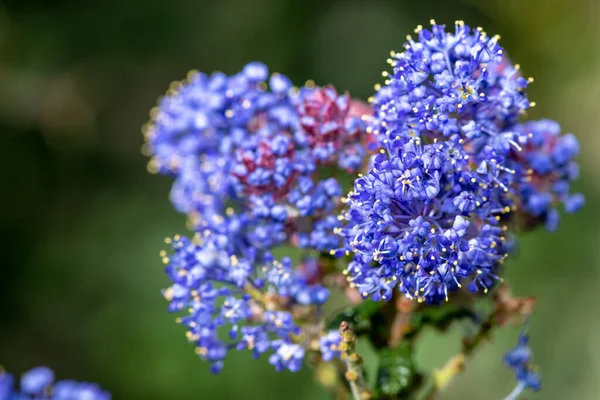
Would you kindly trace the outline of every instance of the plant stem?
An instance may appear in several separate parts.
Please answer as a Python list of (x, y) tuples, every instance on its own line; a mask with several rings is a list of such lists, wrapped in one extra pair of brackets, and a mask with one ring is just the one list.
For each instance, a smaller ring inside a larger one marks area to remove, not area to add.
[(354, 400), (363, 400), (361, 397), (360, 391), (355, 381), (349, 381), (349, 384), (351, 389), (352, 395)]
[[(495, 327), (500, 327), (512, 321), (516, 318), (528, 317), (533, 312), (535, 305), (535, 297), (522, 297), (524, 298), (513, 297), (509, 286), (503, 283), (495, 293), (493, 299), (494, 308), (485, 321), (480, 324), (477, 333), (472, 338), (463, 338), (463, 342), (462, 351), (447, 362), (442, 369), (434, 372), (434, 384), (426, 391), (424, 400), (433, 400), (440, 391), (447, 387), (454, 378), (464, 371), (467, 359), (472, 356), (474, 352), (482, 343), (486, 342)], [(520, 384), (508, 396), (505, 400), (515, 400), (523, 390)]]
[(341, 358), (346, 367), (345, 377), (349, 384), (352, 395), (355, 400), (365, 400), (370, 398), (371, 394), (367, 387), (362, 370), (362, 358), (356, 351), (356, 346), (357, 338), (347, 322), (345, 321), (340, 324), (339, 332), (341, 337), (340, 349)]
[(487, 340), (491, 331), (494, 326), (494, 315), (492, 314), (488, 319), (481, 324), (477, 333), (473, 338), (465, 338), (463, 341), (463, 347), (462, 351), (450, 359), (440, 370), (434, 371), (434, 384), (430, 386), (424, 397), (425, 400), (432, 400), (436, 398), (437, 394), (448, 386), (454, 378), (463, 372), (465, 368), (467, 359), (471, 357), (476, 349)]
[(521, 393), (525, 390), (526, 386), (526, 384), (522, 382), (519, 382), (519, 383), (513, 390), (504, 400), (516, 400)]

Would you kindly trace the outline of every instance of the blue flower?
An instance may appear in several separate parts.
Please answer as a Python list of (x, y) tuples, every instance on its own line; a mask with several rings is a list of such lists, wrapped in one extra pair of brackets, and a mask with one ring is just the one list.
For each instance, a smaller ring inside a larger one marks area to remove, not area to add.
[[(259, 190), (276, 189), (282, 191), (294, 174), (293, 166), (285, 165), (285, 153), (294, 149), (292, 144), (285, 145), (285, 134), (292, 136), (299, 127), (298, 118), (291, 97), (291, 85), (288, 79), (278, 74), (273, 74), (269, 82), (274, 86), (267, 91), (268, 70), (264, 64), (254, 62), (247, 65), (240, 73), (230, 76), (219, 73), (208, 75), (192, 71), (184, 82), (173, 84), (165, 97), (160, 100), (158, 107), (151, 112), (152, 121), (143, 128), (146, 140), (145, 151), (152, 156), (150, 170), (175, 176), (171, 197), (176, 209), (192, 216), (192, 221), (200, 230), (211, 224), (213, 216), (223, 216), (227, 205), (239, 205), (241, 193), (239, 178), (243, 173), (245, 182)], [(261, 165), (251, 171), (243, 171), (236, 156), (243, 160), (255, 157), (262, 157)], [(259, 147), (267, 153), (258, 156), (250, 154), (257, 151)], [(274, 157), (281, 159), (274, 163)]]
[(14, 380), (13, 376), (5, 371), (0, 367), (0, 399), (4, 400), (8, 399), (10, 395), (13, 391)]
[(513, 391), (506, 399), (516, 399), (522, 392), (528, 388), (537, 391), (541, 389), (541, 376), (536, 366), (532, 364), (532, 352), (529, 346), (529, 338), (523, 330), (518, 339), (517, 346), (513, 349), (507, 352), (504, 357), (504, 361), (508, 367), (514, 370), (518, 382), (517, 385)]
[(97, 385), (93, 383), (79, 382), (68, 380), (64, 380), (56, 383), (53, 388), (53, 400), (71, 400), (75, 399), (96, 400), (110, 400), (111, 396)]
[(302, 366), (303, 358), (304, 360), (305, 351), (300, 345), (294, 344), (281, 340), (277, 340), (272, 343), (272, 347), (276, 352), (269, 357), (269, 363), (274, 366), (277, 371), (281, 371), (287, 369), (293, 372), (299, 371)]
[(187, 310), (187, 314), (177, 320), (187, 328), (187, 339), (196, 345), (196, 353), (210, 364), (213, 372), (220, 372), (228, 352), (232, 350), (251, 350), (255, 358), (271, 349), (284, 359), (278, 365), (292, 370), (298, 370), (302, 359), (288, 362), (285, 349), (290, 349), (291, 344), (278, 351), (281, 340), (291, 343), (295, 337), (303, 333), (294, 317), (295, 310), (302, 308), (305, 322), (317, 317), (317, 311), (328, 298), (328, 290), (317, 284), (308, 284), (306, 279), (295, 271), (290, 258), (283, 258), (281, 262), (275, 259), (267, 251), (258, 255), (255, 247), (240, 247), (225, 234), (206, 231), (191, 239), (179, 236), (167, 240), (172, 246), (173, 254), (163, 253), (167, 273), (173, 284), (162, 293), (169, 302), (169, 312)]
[(476, 207), (476, 198), (474, 194), (470, 192), (464, 191), (454, 198), (453, 203), (461, 212), (468, 212), (473, 211)]
[(520, 138), (509, 130), (530, 105), (524, 91), (529, 81), (520, 76), (518, 66), (513, 66), (504, 56), (504, 51), (498, 44), (498, 36), (489, 37), (480, 29), (471, 29), (461, 21), (456, 22), (454, 32), (445, 31), (445, 25), (439, 25), (432, 21), (431, 31), (418, 26), (416, 30), (417, 38), (408, 37), (402, 53), (393, 52), (389, 61), (393, 69), (392, 73), (384, 72), (386, 86), (379, 88), (373, 99), (374, 117), (370, 124), (370, 130), (391, 140), (416, 136), (430, 140), (447, 138), (454, 134), (459, 134), (470, 154), (477, 154), (484, 146), (490, 146), (503, 153), (518, 145)]
[(334, 330), (329, 332), (325, 335), (320, 338), (319, 343), (323, 361), (330, 361), (334, 359), (340, 357), (340, 351), (339, 346), (341, 341), (341, 337), (338, 331)]
[(253, 351), (253, 357), (258, 358), (261, 354), (266, 352), (271, 346), (271, 340), (268, 334), (262, 326), (246, 326), (241, 328), (242, 337), (236, 348), (239, 350), (248, 349)]
[(474, 171), (464, 149), (456, 146), (454, 140), (424, 144), (418, 137), (404, 141), (396, 140), (374, 158), (372, 166), (366, 175), (358, 178), (349, 197), (349, 211), (342, 216), (348, 221), (342, 230), (347, 250), (355, 253), (354, 259), (346, 271), (350, 281), (364, 297), (372, 295), (375, 300), (391, 298), (391, 288), (397, 286), (408, 297), (435, 303), (448, 298), (448, 292), (460, 288), (463, 280), (470, 279), (469, 288), (474, 291), (481, 289), (485, 291), (498, 279), (495, 271), (506, 255), (505, 233), (499, 225), (500, 216), (510, 211), (510, 196), (493, 192), (496, 176), (488, 173), (480, 174)]
[(532, 352), (529, 346), (529, 337), (525, 335), (520, 335), (518, 339), (517, 346), (513, 349), (509, 351), (505, 354), (504, 359), (505, 363), (511, 368), (517, 368), (521, 366), (529, 363), (532, 357)]
[(252, 315), (249, 304), (250, 296), (248, 295), (238, 299), (232, 296), (227, 297), (224, 302), (221, 308), (221, 315), (226, 323), (229, 323), (234, 325), (241, 321), (249, 319)]
[(65, 400), (83, 399), (90, 400), (111, 400), (111, 395), (95, 384), (70, 380), (63, 380), (55, 382), (55, 376), (51, 369), (44, 367), (36, 367), (26, 372), (22, 377), (20, 383), (20, 390), (14, 387), (15, 380), (12, 375), (0, 369), (0, 399), (42, 399)]
[(32, 396), (40, 396), (47, 390), (54, 381), (54, 374), (52, 370), (47, 367), (37, 367), (28, 371), (22, 376), (20, 384), (22, 392)]
[(579, 193), (571, 194), (570, 189), (571, 182), (578, 178), (578, 164), (572, 159), (579, 154), (579, 144), (574, 135), (570, 134), (561, 135), (559, 123), (549, 120), (541, 120), (528, 122), (517, 126), (516, 130), (528, 135), (529, 139), (521, 151), (515, 152), (511, 155), (512, 168), (516, 171), (518, 177), (517, 184), (522, 204), (521, 209), (529, 218), (531, 224), (544, 223), (547, 229), (552, 231), (557, 228), (559, 217), (557, 206), (562, 203), (566, 211), (570, 213), (576, 212), (586, 203), (583, 195)]

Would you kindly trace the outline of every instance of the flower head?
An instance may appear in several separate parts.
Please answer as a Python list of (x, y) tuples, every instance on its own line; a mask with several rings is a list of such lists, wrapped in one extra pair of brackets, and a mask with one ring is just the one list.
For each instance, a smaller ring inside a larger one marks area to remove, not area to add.
[(572, 213), (578, 211), (586, 201), (581, 193), (570, 194), (570, 183), (579, 177), (579, 165), (572, 159), (579, 154), (579, 144), (577, 138), (571, 134), (560, 135), (560, 126), (555, 121), (545, 120), (527, 122), (517, 126), (517, 130), (529, 136), (529, 140), (522, 150), (511, 155), (511, 159), (520, 178), (518, 185), (522, 211), (526, 214), (526, 218), (534, 224), (540, 222), (545, 224), (548, 230), (553, 231), (557, 228), (559, 217), (557, 205), (562, 204), (567, 212)]
[[(250, 251), (242, 257), (233, 253), (234, 245), (225, 235), (206, 231), (202, 235), (198, 234), (192, 239), (178, 236), (170, 240), (174, 253), (168, 256), (165, 252), (166, 271), (173, 283), (163, 294), (169, 302), (169, 312), (187, 310), (188, 314), (177, 320), (187, 328), (187, 339), (196, 345), (196, 351), (199, 356), (210, 363), (213, 372), (218, 372), (223, 366), (227, 353), (231, 350), (251, 350), (255, 358), (269, 350), (276, 351), (277, 368), (284, 366), (291, 370), (297, 370), (301, 364), (303, 354), (290, 344), (294, 338), (302, 333), (293, 314), (302, 307), (310, 307), (314, 311), (328, 299), (328, 291), (319, 285), (310, 285), (293, 270), (291, 260), (284, 258), (280, 263), (268, 253), (261, 257), (256, 256)], [(303, 318), (312, 318), (305, 311)], [(287, 357), (289, 353), (293, 355), (291, 362)]]
[[(239, 242), (246, 241), (262, 250), (293, 240), (326, 252), (340, 246), (339, 238), (330, 231), (338, 226), (328, 217), (340, 203), (341, 189), (336, 178), (320, 179), (315, 172), (318, 166), (335, 163), (350, 171), (358, 168), (364, 161), (365, 150), (363, 145), (366, 125), (362, 117), (370, 110), (347, 95), (339, 96), (333, 87), (293, 89), (287, 77), (276, 73), (270, 76), (265, 65), (256, 62), (248, 64), (241, 72), (231, 76), (218, 73), (209, 76), (198, 72), (191, 73), (185, 81), (174, 85), (152, 113), (152, 121), (145, 127), (146, 149), (152, 156), (150, 167), (157, 172), (173, 175), (175, 179), (171, 193), (171, 199), (177, 210), (187, 214), (193, 228), (197, 231), (221, 229), (223, 220), (237, 221), (236, 235), (228, 235)], [(244, 241), (232, 236), (244, 236)], [(229, 233), (232, 227), (224, 227)]]
[(416, 138), (408, 140), (403, 146), (399, 140), (376, 156), (367, 175), (358, 178), (348, 198), (350, 207), (344, 216), (348, 221), (343, 231), (347, 248), (356, 254), (347, 271), (351, 282), (363, 296), (373, 295), (374, 299), (390, 299), (392, 288), (397, 285), (408, 297), (436, 303), (448, 297), (448, 291), (458, 289), (465, 278), (471, 277), (469, 288), (474, 291), (483, 288), (485, 292), (497, 277), (494, 269), (505, 257), (504, 235), (499, 216), (511, 210), (507, 198), (496, 196), (488, 175), (472, 171), (464, 150), (451, 141), (426, 144)]
[(390, 74), (383, 72), (387, 79), (384, 87), (379, 89), (373, 100), (375, 110), (372, 131), (384, 135), (389, 140), (418, 136), (422, 138), (438, 139), (457, 134), (466, 142), (465, 147), (474, 154), (487, 145), (504, 152), (507, 145), (514, 145), (514, 135), (507, 131), (530, 105), (524, 91), (529, 81), (518, 74), (519, 67), (511, 65), (498, 43), (498, 37), (489, 37), (481, 28), (473, 29), (457, 20), (454, 32), (447, 32), (444, 25), (439, 25), (432, 21), (431, 31), (418, 26), (416, 30), (417, 38), (407, 37), (408, 41), (404, 46), (404, 51), (400, 53), (393, 52), (389, 61), (394, 71)]
[(497, 269), (510, 251), (509, 236), (516, 213), (520, 209), (552, 226), (559, 217), (552, 206), (561, 201), (569, 211), (575, 211), (584, 203), (582, 194), (569, 195), (569, 181), (576, 177), (577, 166), (571, 160), (578, 150), (577, 141), (570, 135), (552, 139), (540, 131), (549, 132), (548, 122), (519, 125), (519, 119), (532, 104), (526, 99), (525, 88), (530, 81), (521, 76), (518, 65), (512, 65), (506, 58), (497, 37), (489, 37), (479, 28), (473, 30), (458, 20), (453, 33), (432, 21), (432, 30), (417, 27), (418, 38), (409, 37), (402, 53), (391, 53), (392, 74), (385, 72), (385, 86), (376, 85), (377, 94), (372, 98), (374, 116), (368, 119), (367, 131), (374, 133), (381, 145), (380, 153), (373, 157), (367, 173), (358, 177), (347, 199), (349, 210), (342, 216), (346, 221), (344, 228), (334, 228), (345, 238), (346, 250), (355, 254), (346, 271), (351, 284), (365, 297), (389, 299), (396, 285), (408, 297), (432, 303), (448, 298), (448, 292), (460, 288), (465, 280), (470, 290), (487, 292), (498, 278)]
[[(241, 180), (256, 188), (268, 188), (271, 180), (278, 182), (273, 187), (282, 185), (281, 171), (286, 168), (277, 162), (277, 177), (265, 177), (265, 165), (272, 170), (275, 164), (272, 160), (281, 154), (281, 142), (276, 149), (277, 140), (286, 134), (291, 135), (298, 129), (298, 120), (290, 95), (291, 84), (287, 78), (278, 74), (269, 75), (266, 65), (254, 62), (249, 64), (239, 73), (229, 77), (219, 72), (209, 76), (193, 71), (184, 82), (174, 84), (151, 114), (153, 120), (145, 127), (146, 149), (152, 156), (150, 167), (157, 172), (171, 174), (176, 177), (172, 192), (172, 200), (178, 210), (193, 215), (201, 227), (215, 215), (224, 215), (226, 206), (239, 200), (240, 194), (239, 177), (244, 174), (236, 164), (249, 159), (253, 148), (260, 149), (258, 164), (259, 171), (244, 171), (254, 176)], [(232, 170), (238, 173), (232, 175)]]

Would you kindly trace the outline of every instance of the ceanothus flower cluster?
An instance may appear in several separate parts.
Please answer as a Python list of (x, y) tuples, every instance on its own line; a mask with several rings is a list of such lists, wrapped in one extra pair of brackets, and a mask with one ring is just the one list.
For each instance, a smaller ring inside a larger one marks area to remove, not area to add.
[[(225, 358), (229, 350), (250, 350), (255, 358), (266, 352), (272, 353), (269, 360), (277, 369), (286, 368), (293, 371), (299, 370), (305, 350), (293, 341), (303, 334), (297, 322), (311, 322), (315, 317), (315, 312), (328, 299), (329, 291), (320, 285), (309, 285), (303, 276), (295, 271), (289, 258), (278, 261), (269, 253), (259, 256), (250, 251), (242, 258), (234, 255), (232, 242), (227, 236), (207, 231), (202, 234), (198, 233), (193, 239), (179, 236), (166, 240), (172, 245), (173, 253), (169, 255), (163, 253), (167, 274), (174, 284), (162, 292), (169, 303), (169, 312), (187, 310), (187, 314), (177, 320), (187, 328), (187, 339), (195, 344), (197, 353), (201, 358), (210, 362), (212, 371), (217, 373), (223, 366)], [(296, 318), (295, 313), (301, 316)]]
[[(213, 373), (223, 368), (225, 356), (232, 350), (250, 350), (255, 357), (269, 352), (269, 361), (277, 369), (299, 370), (308, 347), (300, 343), (318, 342), (320, 309), (330, 292), (319, 283), (308, 269), (294, 268), (289, 257), (278, 261), (271, 254), (272, 249), (287, 243), (312, 251), (328, 252), (341, 246), (340, 237), (332, 231), (342, 225), (336, 215), (343, 190), (335, 177), (319, 178), (317, 168), (325, 166), (339, 166), (349, 172), (356, 172), (365, 160), (366, 151), (361, 143), (366, 127), (362, 115), (371, 111), (347, 95), (338, 95), (334, 87), (319, 88), (312, 84), (296, 90), (287, 78), (279, 74), (269, 75), (265, 65), (251, 62), (240, 73), (230, 76), (218, 73), (209, 76), (193, 71), (185, 82), (174, 84), (152, 113), (152, 121), (145, 129), (148, 150), (152, 156), (150, 169), (175, 177), (170, 199), (177, 209), (187, 214), (196, 235), (191, 238), (177, 236), (167, 240), (172, 246), (172, 254), (161, 253), (172, 285), (163, 292), (171, 312), (188, 311), (178, 321), (186, 327), (188, 340), (195, 344), (197, 355), (210, 363)], [(310, 253), (302, 266), (316, 264)]]
[(411, 138), (404, 144), (397, 140), (375, 157), (370, 172), (356, 180), (354, 190), (349, 196), (350, 208), (346, 216), (350, 224), (344, 232), (349, 247), (356, 255), (347, 270), (351, 282), (365, 298), (371, 294), (374, 300), (391, 299), (393, 287), (398, 286), (407, 297), (435, 302), (448, 297), (448, 291), (459, 288), (463, 279), (474, 273), (475, 277), (468, 286), (475, 292), (479, 286), (486, 291), (496, 278), (495, 266), (503, 261), (507, 251), (503, 230), (499, 222), (501, 215), (511, 210), (494, 198), (494, 185), (483, 175), (469, 169), (470, 160), (460, 146), (450, 141), (425, 144), (418, 138)]
[(582, 207), (585, 201), (584, 196), (580, 193), (570, 194), (570, 183), (577, 179), (579, 174), (578, 164), (572, 159), (579, 154), (579, 144), (577, 138), (572, 134), (560, 135), (560, 125), (556, 122), (551, 120), (529, 121), (517, 127), (517, 130), (528, 135), (529, 139), (521, 152), (512, 152), (511, 157), (514, 163), (514, 167), (521, 179), (517, 186), (522, 206), (518, 208), (526, 214), (524, 218), (533, 219), (534, 223), (544, 223), (548, 231), (555, 231), (558, 225), (559, 219), (557, 205), (562, 204), (568, 213), (576, 212)]
[(26, 372), (20, 379), (20, 388), (16, 387), (13, 375), (0, 369), (0, 400), (19, 400), (23, 399), (38, 400), (110, 400), (112, 395), (100, 388), (97, 384), (67, 380), (55, 381), (55, 377), (53, 371), (46, 367), (36, 367)]
[[(152, 156), (149, 167), (154, 171), (175, 176), (170, 198), (176, 209), (188, 215), (195, 230), (212, 229), (230, 208), (245, 218), (249, 224), (268, 226), (271, 231), (278, 232), (279, 241), (297, 240), (296, 236), (310, 237), (310, 227), (326, 216), (338, 205), (342, 191), (337, 179), (318, 179), (316, 168), (325, 165), (338, 164), (348, 171), (357, 171), (364, 159), (365, 152), (360, 142), (366, 128), (362, 115), (371, 111), (345, 95), (339, 96), (333, 87), (321, 88), (312, 86), (299, 89), (293, 88), (288, 78), (276, 72), (270, 76), (265, 65), (253, 61), (239, 73), (229, 77), (219, 72), (209, 76), (193, 71), (184, 82), (174, 84), (151, 114), (152, 120), (144, 129), (147, 150)], [(321, 248), (335, 241), (331, 248), (339, 246), (339, 239), (330, 230), (327, 238), (320, 237), (313, 240)]]
[[(239, 73), (230, 77), (218, 72), (209, 76), (202, 73), (191, 72), (186, 81), (172, 85), (170, 90), (151, 113), (152, 120), (144, 129), (148, 150), (152, 156), (149, 167), (158, 172), (174, 175), (175, 179), (170, 198), (178, 210), (190, 215), (195, 227), (202, 228), (211, 224), (216, 216), (222, 216), (227, 205), (237, 205), (245, 194), (267, 193), (276, 194), (281, 187), (289, 183), (289, 178), (295, 168), (311, 170), (310, 166), (291, 165), (291, 160), (287, 159), (286, 135), (290, 135), (298, 128), (298, 120), (290, 96), (291, 84), (287, 78), (275, 73), (269, 78), (267, 68), (261, 63), (250, 63)], [(251, 165), (246, 162), (252, 151), (258, 159)], [(285, 154), (280, 153), (283, 145)]]
[[(560, 135), (558, 125), (551, 121), (521, 122), (532, 103), (524, 92), (531, 80), (522, 77), (519, 66), (507, 60), (498, 39), (458, 21), (452, 33), (433, 22), (430, 30), (417, 27), (415, 40), (409, 36), (403, 52), (391, 54), (392, 73), (384, 72), (385, 85), (377, 85), (371, 108), (345, 94), (339, 94), (333, 86), (317, 87), (312, 82), (295, 89), (288, 78), (277, 73), (270, 75), (265, 65), (254, 62), (235, 75), (192, 73), (183, 82), (175, 83), (151, 114), (153, 120), (144, 128), (150, 170), (175, 177), (170, 197), (176, 209), (188, 215), (195, 236), (167, 238), (173, 249), (162, 254), (171, 286), (163, 291), (171, 312), (186, 312), (178, 321), (186, 327), (188, 340), (196, 346), (197, 355), (210, 363), (213, 372), (220, 371), (230, 350), (250, 350), (255, 358), (265, 353), (275, 369), (298, 371), (307, 352), (318, 352), (324, 362), (340, 357), (340, 333), (327, 328), (322, 312), (331, 287), (340, 286), (356, 301), (355, 288), (363, 298), (390, 300), (395, 292), (420, 302), (439, 303), (461, 288), (486, 292), (500, 279), (499, 267), (512, 249), (512, 231), (544, 223), (551, 230), (558, 224), (557, 204), (574, 213), (584, 202), (582, 194), (570, 194), (570, 184), (577, 176), (578, 143), (573, 135)], [(281, 246), (297, 247), (303, 262), (295, 267), (290, 258), (275, 259), (272, 254)], [(349, 172), (359, 174), (348, 197), (342, 197), (342, 182)], [(333, 257), (350, 256), (343, 278)]]
[(367, 173), (357, 179), (347, 199), (349, 210), (342, 216), (348, 221), (341, 233), (345, 238), (346, 249), (355, 255), (346, 272), (349, 281), (364, 297), (371, 296), (375, 299), (390, 299), (396, 286), (408, 297), (434, 304), (448, 298), (448, 292), (459, 289), (466, 280), (471, 291), (487, 290), (499, 279), (497, 270), (510, 250), (510, 230), (515, 224), (514, 212), (521, 209), (551, 227), (556, 225), (558, 215), (553, 206), (562, 201), (569, 212), (576, 211), (583, 203), (583, 195), (569, 195), (569, 182), (577, 176), (576, 164), (571, 160), (577, 153), (577, 141), (573, 135), (558, 136), (557, 126), (548, 121), (520, 124), (519, 119), (532, 104), (523, 92), (530, 80), (522, 78), (518, 66), (507, 61), (496, 37), (490, 37), (480, 29), (471, 29), (459, 20), (453, 33), (432, 21), (432, 30), (417, 28), (418, 39), (409, 38), (403, 53), (393, 53), (389, 61), (393, 68), (393, 73), (383, 72), (387, 80), (372, 99), (374, 114), (367, 129), (378, 137), (382, 147), (380, 154), (374, 157)]

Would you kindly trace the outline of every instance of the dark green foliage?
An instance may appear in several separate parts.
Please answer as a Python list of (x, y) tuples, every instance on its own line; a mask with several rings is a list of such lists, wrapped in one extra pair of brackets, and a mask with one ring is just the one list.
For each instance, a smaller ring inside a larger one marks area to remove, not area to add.
[(395, 396), (394, 398), (401, 399), (408, 398), (409, 393), (414, 393), (414, 389), (418, 386), (421, 381), (421, 377), (416, 370), (413, 358), (413, 353), (411, 343), (404, 342), (395, 348), (383, 348), (378, 352), (379, 360), (379, 364), (376, 382), (377, 383), (375, 395), (382, 398)]

